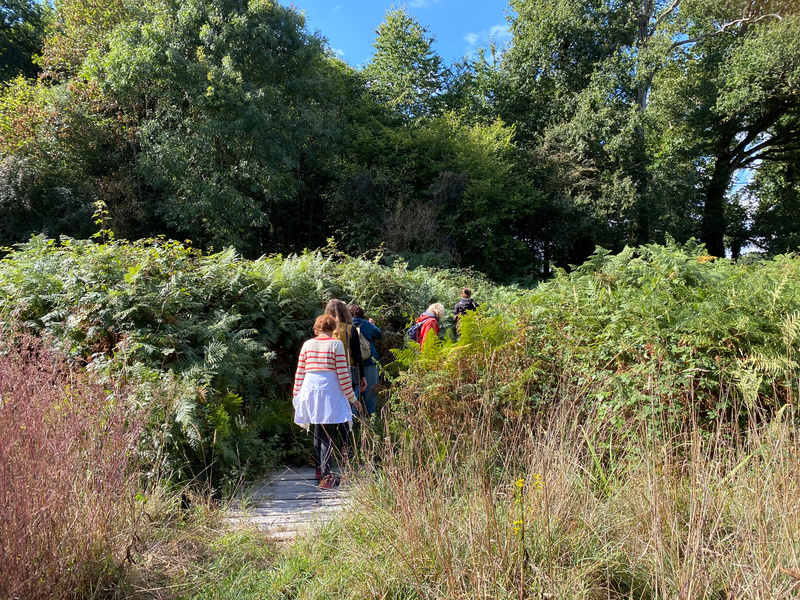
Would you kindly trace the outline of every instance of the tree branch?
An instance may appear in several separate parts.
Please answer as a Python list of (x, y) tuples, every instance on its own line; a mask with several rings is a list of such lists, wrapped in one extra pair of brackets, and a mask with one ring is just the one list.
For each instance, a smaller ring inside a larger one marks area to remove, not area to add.
[(762, 153), (762, 154), (750, 156), (739, 162), (739, 169), (747, 167), (755, 162), (760, 161), (782, 162), (786, 160), (785, 155), (794, 152), (800, 151), (800, 145), (775, 148), (774, 147)]
[(682, 0), (673, 0), (673, 1), (669, 8), (665, 11), (661, 13), (656, 20), (651, 29), (650, 35), (652, 36), (656, 31), (661, 23), (665, 19), (677, 8), (681, 1)]
[(725, 24), (715, 31), (699, 35), (698, 37), (677, 41), (672, 43), (669, 49), (673, 49), (683, 45), (696, 43), (704, 39), (722, 34), (728, 32), (729, 29), (738, 25), (751, 25), (768, 18), (775, 18), (779, 20), (783, 20), (782, 16), (775, 13), (773, 14), (766, 14), (754, 19), (750, 18), (744, 18), (729, 22)]

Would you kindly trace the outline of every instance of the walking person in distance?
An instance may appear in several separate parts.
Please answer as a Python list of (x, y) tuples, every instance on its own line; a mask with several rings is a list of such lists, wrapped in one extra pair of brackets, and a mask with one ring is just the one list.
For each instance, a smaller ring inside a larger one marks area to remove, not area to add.
[(476, 311), (479, 305), (471, 296), (471, 288), (463, 288), (460, 300), (456, 304), (453, 313), (456, 326), (456, 333), (460, 333), (460, 323), (461, 317), (465, 315), (469, 311)]
[(383, 333), (372, 318), (365, 319), (364, 309), (355, 303), (347, 307), (353, 319), (353, 324), (357, 329), (362, 339), (366, 339), (369, 347), (369, 355), (364, 360), (364, 369), (367, 386), (363, 396), (364, 404), (367, 416), (374, 414), (377, 394), (377, 386), (379, 374), (379, 363), (378, 356), (374, 341), (382, 337)]
[(414, 335), (412, 339), (424, 347), (427, 339), (432, 331), (434, 336), (438, 336), (440, 332), (440, 325), (441, 321), (444, 317), (444, 306), (440, 303), (434, 303), (429, 306), (426, 311), (421, 314), (417, 319), (412, 329), (415, 329)]

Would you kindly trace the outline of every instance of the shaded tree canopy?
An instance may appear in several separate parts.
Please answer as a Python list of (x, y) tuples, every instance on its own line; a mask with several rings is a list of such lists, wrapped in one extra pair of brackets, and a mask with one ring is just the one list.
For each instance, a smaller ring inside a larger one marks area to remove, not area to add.
[(448, 66), (435, 50), (435, 37), (406, 9), (391, 10), (376, 31), (373, 58), (359, 71), (336, 59), (323, 38), (307, 30), (302, 14), (269, 0), (103, 0), (61, 0), (43, 37), (47, 7), (15, 0), (2, 8), (1, 48), (28, 48), (28, 71), (6, 60), (0, 107), (0, 246), (20, 242), (35, 232), (86, 236), (95, 228), (91, 215), (102, 207), (106, 225), (125, 238), (160, 235), (191, 239), (202, 248), (233, 246), (247, 256), (322, 246), (332, 236), (344, 250), (359, 253), (383, 246), (387, 261), (396, 256), (415, 264), (474, 267), (498, 279), (528, 281), (583, 261), (599, 244), (613, 250), (647, 243), (698, 238), (713, 255), (737, 255), (745, 248), (776, 252), (796, 249), (800, 215), (796, 166), (800, 150), (800, 16), (795, 2), (774, 0), (509, 0), (510, 41), (506, 48), (489, 47)]
[(33, 77), (37, 75), (39, 69), (33, 58), (41, 53), (46, 27), (50, 13), (49, 5), (32, 0), (5, 0), (0, 7), (0, 82), (5, 81), (17, 76)]

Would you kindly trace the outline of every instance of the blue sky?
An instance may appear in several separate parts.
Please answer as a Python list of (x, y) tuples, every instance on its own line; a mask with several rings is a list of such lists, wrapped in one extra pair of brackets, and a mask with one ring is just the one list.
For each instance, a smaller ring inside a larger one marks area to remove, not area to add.
[(405, 3), (377, 0), (283, 0), (283, 4), (295, 6), (305, 13), (307, 27), (312, 31), (319, 31), (327, 39), (330, 46), (340, 57), (354, 67), (359, 67), (369, 60), (373, 51), (372, 44), (375, 38), (375, 31), (391, 8), (405, 6), (409, 13), (415, 16), (420, 24), (428, 29), (428, 35), (435, 36), (434, 50), (449, 64), (474, 51), (479, 46), (487, 46), (491, 36), (501, 46), (509, 39), (506, 18), (507, 0), (411, 0)]

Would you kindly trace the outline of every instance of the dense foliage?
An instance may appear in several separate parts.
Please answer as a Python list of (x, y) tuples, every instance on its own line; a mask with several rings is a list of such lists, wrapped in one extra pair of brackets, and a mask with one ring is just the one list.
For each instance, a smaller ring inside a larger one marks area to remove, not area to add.
[(146, 552), (149, 581), (173, 585), (191, 598), (520, 598), (708, 598), (787, 599), (797, 591), (796, 535), (800, 520), (800, 488), (797, 395), (800, 378), (798, 256), (787, 255), (750, 265), (712, 258), (698, 245), (643, 246), (614, 255), (598, 250), (584, 266), (522, 295), (494, 292), (476, 315), (463, 318), (461, 338), (396, 352), (406, 369), (396, 383), (390, 421), (374, 435), (362, 428), (362, 461), (346, 473), (351, 501), (334, 520), (278, 554), (252, 530), (191, 533), (189, 556), (196, 568), (186, 568), (186, 553), (178, 560), (159, 552), (160, 540)]
[(610, 249), (697, 238), (717, 257), (757, 248), (773, 254), (796, 248), (797, 217), (798, 69), (800, 62), (797, 3), (778, 0), (755, 3), (740, 0), (510, 1), (510, 44), (447, 65), (435, 50), (435, 37), (406, 9), (391, 10), (377, 32), (374, 56), (359, 71), (339, 60), (296, 10), (267, 0), (117, 1), (60, 0), (42, 42), (46, 10), (39, 3), (13, 2), (2, 12), (0, 44), (38, 44), (37, 70), (7, 69), (0, 98), (0, 246), (24, 241), (33, 233), (85, 237), (96, 202), (106, 204), (110, 226), (119, 236), (188, 238), (205, 250), (233, 245), (244, 257), (319, 247), (332, 235), (344, 250), (357, 253), (379, 247), (412, 263), (474, 268), (501, 281), (531, 281), (584, 261), (598, 244)]
[(233, 467), (276, 461), (297, 449), (292, 439), (290, 391), (301, 343), (312, 335), (313, 320), (332, 296), (362, 305), (387, 333), (380, 349), (386, 360), (389, 346), (401, 346), (404, 327), (434, 300), (451, 306), (458, 299), (460, 286), (471, 284), (483, 300), (504, 293), (471, 273), (410, 270), (401, 262), (389, 268), (374, 260), (348, 258), (334, 250), (284, 258), (276, 256), (247, 261), (231, 250), (209, 255), (179, 243), (156, 240), (98, 243), (65, 239), (60, 243), (39, 236), (0, 262), (0, 326), (6, 331), (19, 325), (51, 340), (53, 345), (100, 375), (128, 381), (139, 390), (139, 401), (148, 408), (149, 422), (143, 441), (143, 459), (154, 469), (181, 475), (230, 476)]
[[(362, 305), (387, 333), (379, 348), (384, 366), (405, 369), (397, 389), (397, 410), (428, 416), (441, 426), (460, 423), (489, 408), (500, 427), (509, 415), (536, 414), (565, 392), (583, 398), (588, 408), (597, 405), (603, 418), (620, 426), (635, 418), (658, 430), (680, 429), (691, 416), (702, 425), (722, 418), (729, 433), (736, 433), (746, 405), (769, 413), (797, 397), (797, 312), (800, 308), (796, 258), (790, 255), (744, 265), (711, 258), (695, 245), (645, 246), (613, 255), (600, 250), (583, 267), (528, 292), (494, 286), (470, 273), (382, 265), (380, 259), (349, 258), (330, 247), (326, 252), (245, 260), (231, 250), (209, 255), (185, 245), (157, 240), (97, 243), (36, 238), (0, 262), (0, 320), (5, 328), (20, 325), (47, 337), (62, 350), (101, 375), (132, 382), (150, 413), (144, 455), (151, 467), (181, 474), (229, 475), (233, 467), (285, 459), (296, 448), (288, 398), (298, 350), (326, 301), (334, 296)], [(464, 318), (458, 343), (450, 332), (440, 343), (427, 345), (421, 353), (407, 345), (402, 331), (433, 300), (453, 305), (463, 284), (472, 286), (483, 308), (478, 316)]]
[[(83, 595), (101, 593), (105, 585), (171, 586), (207, 597), (293, 597), (308, 589), (343, 599), (401, 592), (410, 597), (452, 597), (486, 589), (555, 593), (557, 598), (610, 589), (609, 597), (670, 597), (685, 587), (721, 595), (735, 588), (744, 597), (786, 598), (792, 581), (769, 575), (789, 559), (797, 518), (797, 412), (800, 328), (800, 262), (794, 254), (751, 262), (713, 259), (697, 244), (633, 247), (615, 255), (599, 249), (586, 264), (530, 291), (495, 286), (466, 272), (408, 268), (341, 254), (334, 249), (297, 256), (245, 260), (231, 250), (209, 255), (182, 244), (160, 240), (98, 243), (37, 237), (0, 261), (0, 323), (4, 339), (21, 328), (33, 331), (71, 357), (67, 403), (35, 357), (13, 351), (0, 358), (0, 424), (7, 432), (0, 473), (25, 472), (4, 488), (8, 505), (24, 517), (33, 500), (65, 511), (48, 512), (54, 537), (6, 536), (22, 542), (10, 549), (27, 557), (60, 539), (67, 554), (46, 554), (48, 586), (71, 564), (70, 576), (99, 583)], [(353, 511), (322, 535), (332, 543), (300, 545), (283, 558), (251, 534), (183, 529), (195, 513), (182, 509), (179, 494), (163, 517), (181, 524), (125, 524), (134, 514), (115, 510), (116, 503), (160, 519), (158, 474), (229, 480), (245, 463), (257, 468), (297, 445), (290, 432), (288, 387), (300, 342), (309, 335), (311, 320), (331, 295), (362, 303), (388, 334), (381, 351), (384, 365), (397, 373), (385, 429), (361, 429), (362, 468), (373, 473), (359, 490)], [(457, 342), (451, 333), (421, 349), (405, 341), (402, 329), (430, 300), (453, 301), (463, 283), (473, 286), (482, 308), (462, 320)], [(140, 489), (115, 467), (132, 459), (134, 442), (145, 470)], [(57, 503), (48, 494), (52, 480), (37, 475), (58, 458), (76, 468), (59, 470)], [(62, 452), (19, 455), (18, 448), (44, 440)], [(82, 525), (102, 516), (103, 529), (77, 529), (61, 517), (73, 514)], [(15, 586), (31, 583), (30, 559), (14, 575)], [(712, 549), (699, 562), (682, 560), (699, 546)], [(70, 492), (90, 472), (93, 487)], [(90, 387), (83, 365), (105, 385)], [(116, 398), (140, 411), (133, 420)], [(91, 469), (69, 457), (93, 460)], [(135, 566), (118, 558), (125, 549)]]
[(579, 400), (600, 419), (619, 428), (638, 422), (662, 436), (683, 429), (691, 419), (706, 428), (712, 423), (734, 437), (749, 413), (767, 419), (785, 404), (795, 405), (798, 397), (800, 288), (797, 283), (800, 261), (792, 254), (743, 265), (711, 258), (702, 247), (673, 245), (630, 248), (614, 256), (601, 249), (571, 274), (561, 273), (497, 315), (463, 319), (460, 341), (426, 346), (420, 356), (407, 350), (400, 356), (410, 367), (399, 390), (400, 409), (416, 413), (421, 406), (433, 423), (452, 422), (454, 429), (487, 410), (495, 415), (498, 428), (511, 416), (549, 412), (562, 396)]
[(4, 82), (19, 75), (33, 77), (39, 72), (34, 60), (34, 56), (40, 53), (45, 35), (45, 28), (52, 9), (49, 4), (36, 2), (35, 0), (5, 0), (0, 9), (0, 82)]

